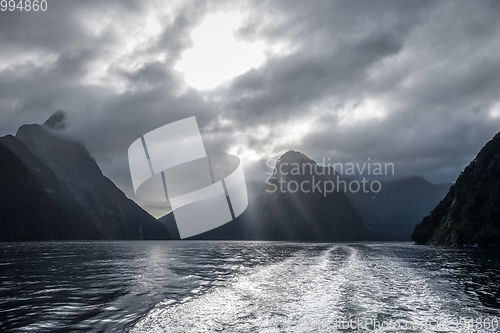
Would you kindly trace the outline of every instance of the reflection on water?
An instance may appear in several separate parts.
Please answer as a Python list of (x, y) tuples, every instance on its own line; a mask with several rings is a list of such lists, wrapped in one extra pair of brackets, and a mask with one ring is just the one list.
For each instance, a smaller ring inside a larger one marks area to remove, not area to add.
[(500, 310), (500, 254), (492, 250), (443, 248), (414, 246), (409, 243), (380, 243), (324, 244), (269, 242), (84, 242), (0, 243), (0, 331), (24, 332), (29, 331), (82, 331), (179, 332), (248, 331), (283, 332), (334, 331), (334, 321), (340, 318), (370, 318), (419, 321), (460, 317), (498, 317)]

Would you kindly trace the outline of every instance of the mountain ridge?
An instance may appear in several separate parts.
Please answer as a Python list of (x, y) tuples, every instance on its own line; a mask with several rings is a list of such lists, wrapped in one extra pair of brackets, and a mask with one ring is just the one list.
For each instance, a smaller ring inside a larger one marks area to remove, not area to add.
[[(378, 241), (409, 241), (412, 232), (415, 227), (437, 204), (447, 191), (451, 184), (447, 183), (439, 184), (432, 184), (422, 177), (416, 176), (411, 176), (386, 181), (382, 181), (382, 191), (375, 195), (371, 193), (362, 193), (354, 194), (346, 192), (348, 199), (359, 213), (365, 226), (369, 229), (371, 239)], [(249, 200), (249, 206), (245, 212), (234, 220), (222, 226), (191, 238), (199, 240), (213, 240), (217, 239), (234, 240), (254, 239), (259, 240), (266, 239), (255, 230), (264, 213), (260, 207), (262, 203)], [(280, 156), (272, 170), (275, 174), (282, 163), (287, 163), (292, 166), (296, 163), (309, 163), (317, 165), (317, 163), (299, 151), (293, 150), (286, 152)], [(158, 219), (171, 228), (176, 229), (173, 213), (169, 213)], [(349, 181), (354, 179), (342, 177), (332, 168), (325, 173), (331, 180), (339, 179)], [(265, 184), (253, 184), (254, 188), (260, 188), (258, 198), (265, 190)]]
[[(56, 206), (58, 211), (65, 218), (59, 221), (65, 225), (69, 231), (55, 238), (58, 239), (171, 239), (169, 232), (164, 226), (140, 207), (115, 186), (113, 182), (103, 175), (99, 167), (83, 145), (62, 135), (56, 130), (64, 128), (64, 113), (56, 113), (51, 117), (50, 126), (33, 124), (21, 126), (17, 132), (15, 137), (10, 135), (0, 138), (0, 143), (4, 144), (19, 160), (42, 187), (48, 200)], [(28, 225), (33, 222), (20, 219), (19, 223), (24, 223)], [(69, 232), (74, 229), (80, 231), (75, 233)], [(22, 237), (14, 240), (23, 240)], [(28, 201), (23, 204), (28, 205)]]
[(421, 221), (415, 228), (411, 238), (418, 244), (427, 244), (465, 246), (480, 245), (478, 246), (500, 245), (500, 131), (482, 148), (475, 158), (464, 170), (459, 176), (456, 182), (450, 187), (449, 191), (432, 212)]

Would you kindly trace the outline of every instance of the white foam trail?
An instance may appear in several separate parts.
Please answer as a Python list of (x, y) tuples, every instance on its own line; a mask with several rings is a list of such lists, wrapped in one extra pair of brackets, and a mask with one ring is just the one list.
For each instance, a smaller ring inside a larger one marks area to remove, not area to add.
[[(420, 321), (437, 317), (444, 319), (457, 317), (457, 309), (453, 307), (453, 300), (462, 295), (449, 293), (436, 281), (429, 281), (428, 272), (416, 270), (397, 257), (388, 257), (375, 249), (361, 246), (333, 245), (316, 256), (311, 256), (310, 251), (300, 252), (293, 257), (273, 265), (255, 268), (248, 274), (239, 277), (229, 286), (217, 289), (183, 303), (179, 303), (157, 306), (131, 328), (129, 332), (212, 332), (216, 331), (233, 332), (334, 332), (336, 319), (368, 318), (375, 315), (378, 319), (409, 320)], [(473, 312), (463, 309), (463, 315), (478, 315)]]

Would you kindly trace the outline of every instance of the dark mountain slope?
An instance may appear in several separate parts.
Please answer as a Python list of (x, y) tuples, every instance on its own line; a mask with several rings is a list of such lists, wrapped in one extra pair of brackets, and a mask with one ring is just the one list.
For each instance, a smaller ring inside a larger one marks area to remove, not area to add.
[[(84, 210), (83, 216), (87, 223), (93, 225), (97, 230), (101, 239), (169, 239), (170, 235), (165, 227), (127, 197), (106, 177), (102, 173), (95, 161), (80, 143), (66, 139), (44, 126), (36, 125), (24, 125), (18, 130), (16, 137), (24, 143), (42, 163), (46, 165), (54, 174), (62, 189), (67, 201), (57, 201), (67, 208), (75, 206), (75, 202)], [(70, 212), (64, 209), (69, 216)]]
[(458, 245), (481, 245), (500, 244), (500, 132), (483, 147), (475, 159), (465, 169), (460, 175), (454, 185), (452, 185), (448, 193), (432, 212), (429, 216), (425, 217), (421, 223), (417, 225), (412, 235), (412, 239), (419, 244)]
[[(322, 175), (314, 172), (291, 176), (290, 171), (294, 164), (302, 166), (306, 163), (316, 167), (315, 162), (299, 152), (289, 151), (280, 158), (276, 165), (273, 177), (266, 186), (262, 189), (254, 202), (250, 201), (248, 209), (234, 220), (220, 227), (190, 238), (191, 239), (235, 239), (306, 241), (346, 241), (365, 240), (369, 238), (369, 232), (355, 208), (349, 201), (344, 192), (335, 192), (325, 195), (317, 191), (308, 193), (298, 191), (294, 193), (278, 191), (273, 191), (276, 186), (280, 187), (280, 179), (285, 185), (289, 182), (296, 182), (311, 181), (314, 174), (315, 182), (336, 179), (337, 175)], [(174, 216), (171, 212), (159, 220), (172, 228), (175, 224)], [(311, 170), (307, 166), (306, 171)], [(259, 188), (255, 185), (255, 189)]]
[(55, 239), (101, 239), (101, 238), (95, 226), (89, 222), (91, 217), (73, 197), (70, 191), (59, 183), (53, 171), (49, 168), (38, 158), (33, 153), (22, 141), (10, 135), (0, 138), (0, 142), (6, 146), (22, 161), (33, 177), (37, 179), (41, 185), (48, 199), (56, 205), (65, 222), (58, 224), (58, 228), (68, 229), (68, 232), (61, 238)]
[[(16, 157), (17, 163), (12, 162), (12, 156), (4, 159), (10, 163), (4, 166), (0, 175), (3, 179), (18, 171), (9, 169), (21, 165), (28, 174), (32, 191), (16, 192), (16, 181), (27, 183), (19, 176), (13, 180), (2, 184), (4, 192), (0, 204), (6, 207), (12, 205), (23, 208), (34, 213), (25, 217), (20, 216), (16, 222), (20, 227), (16, 229), (10, 221), (8, 231), (12, 240), (32, 240), (26, 234), (19, 231), (24, 228), (30, 228), (33, 223), (49, 226), (49, 221), (51, 229), (40, 232), (36, 239), (170, 239), (170, 234), (165, 227), (131, 200), (108, 179), (102, 173), (95, 161), (83, 146), (60, 135), (55, 129), (64, 128), (64, 113), (58, 112), (47, 121), (45, 125), (23, 125), (15, 136), (0, 137), (0, 141), (9, 152)], [(43, 207), (54, 207), (50, 218), (37, 218), (35, 213), (45, 214)], [(16, 215), (11, 210), (9, 219)], [(16, 196), (9, 195), (12, 191)]]
[[(313, 190), (313, 183), (320, 183), (323, 189), (325, 181), (331, 180), (335, 182), (338, 176), (330, 168), (330, 175), (324, 167), (317, 166), (315, 162), (303, 154), (293, 151), (288, 151), (278, 161), (271, 178), (257, 199), (255, 205), (255, 226), (252, 232), (251, 238), (270, 240), (332, 241), (352, 241), (369, 239), (369, 232), (356, 209), (351, 203), (344, 192), (335, 191), (326, 194), (317, 190)], [(295, 184), (304, 184), (304, 188), (295, 191)], [(291, 170), (295, 168), (295, 173)]]
[(12, 151), (0, 142), (0, 229), (0, 241), (34, 240), (57, 239), (74, 239), (79, 231), (72, 227), (63, 227), (71, 224), (54, 202), (48, 196), (41, 182)]

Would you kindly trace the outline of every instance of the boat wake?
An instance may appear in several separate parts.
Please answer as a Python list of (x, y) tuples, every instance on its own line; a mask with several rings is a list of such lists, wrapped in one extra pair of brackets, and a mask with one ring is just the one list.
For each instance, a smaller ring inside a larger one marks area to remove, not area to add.
[[(478, 303), (477, 299), (455, 288), (449, 288), (451, 282), (441, 273), (417, 266), (401, 257), (387, 253), (382, 246), (357, 244), (349, 245), (316, 245), (297, 252), (291, 257), (279, 262), (242, 270), (231, 283), (183, 301), (176, 302), (170, 301), (159, 303), (144, 316), (128, 328), (128, 332), (245, 332), (323, 332), (342, 331), (342, 324), (348, 322), (365, 325), (366, 331), (387, 331), (387, 327), (377, 327), (376, 323), (388, 322), (411, 323), (453, 322), (454, 318), (484, 318), (485, 314), (472, 307), (464, 307), (463, 304)], [(428, 326), (424, 328), (415, 327), (414, 332), (443, 332), (442, 328)], [(448, 331), (457, 332), (462, 331), (460, 327), (448, 327)], [(468, 329), (469, 332), (484, 332), (484, 330)]]

